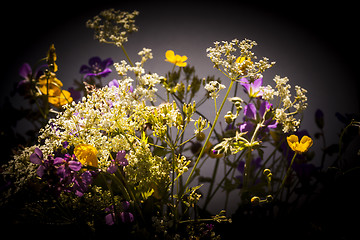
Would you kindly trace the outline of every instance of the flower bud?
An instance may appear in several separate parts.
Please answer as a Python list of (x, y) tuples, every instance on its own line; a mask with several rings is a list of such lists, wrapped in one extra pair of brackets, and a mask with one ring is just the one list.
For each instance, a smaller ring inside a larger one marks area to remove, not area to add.
[(201, 142), (202, 141), (204, 141), (206, 136), (205, 135), (203, 132), (199, 132), (201, 133), (196, 134), (196, 139)]
[(273, 201), (273, 196), (271, 195), (267, 195), (266, 197), (266, 201), (269, 203)]
[(269, 176), (270, 173), (271, 175), (271, 170), (269, 169), (264, 169), (263, 173), (265, 176)]
[(260, 198), (256, 196), (255, 196), (251, 198), (251, 202), (254, 206), (258, 206), (260, 203)]

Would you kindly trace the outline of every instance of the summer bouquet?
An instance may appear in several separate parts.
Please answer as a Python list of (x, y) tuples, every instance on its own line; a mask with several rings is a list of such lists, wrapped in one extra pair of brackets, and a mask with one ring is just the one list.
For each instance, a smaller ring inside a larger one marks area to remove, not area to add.
[[(85, 225), (94, 232), (104, 228), (108, 231), (120, 231), (129, 238), (184, 239), (220, 239), (216, 227), (232, 223), (225, 210), (213, 214), (206, 208), (216, 195), (223, 194), (227, 205), (229, 193), (235, 191), (239, 194), (238, 203), (250, 207), (270, 205), (274, 202), (289, 201), (294, 189), (293, 184), (301, 184), (305, 166), (309, 168), (306, 153), (314, 142), (305, 132), (297, 132), (303, 112), (307, 106), (306, 90), (298, 86), (292, 91), (288, 77), (275, 76), (273, 80), (263, 79), (263, 73), (275, 64), (265, 57), (259, 58), (251, 51), (258, 43), (247, 39), (216, 42), (206, 50), (210, 66), (223, 73), (223, 80), (211, 76), (200, 78), (195, 73), (195, 68), (187, 65), (187, 56), (178, 55), (171, 50), (166, 51), (164, 64), (169, 65), (169, 72), (164, 75), (148, 72), (143, 65), (154, 57), (151, 49), (143, 48), (138, 54), (138, 60), (130, 59), (125, 49), (129, 34), (138, 31), (135, 21), (138, 12), (123, 12), (109, 8), (87, 22), (87, 27), (94, 30), (94, 36), (99, 42), (114, 45), (123, 51), (125, 59), (116, 63), (110, 58), (103, 60), (98, 57), (91, 58), (88, 65), (81, 66), (82, 80), (75, 83), (77, 87), (65, 90), (56, 73), (62, 69), (57, 64), (56, 46), (51, 45), (45, 58), (33, 67), (25, 63), (19, 71), (23, 79), (17, 86), (20, 93), (31, 102), (37, 126), (41, 127), (36, 144), (17, 151), (12, 160), (2, 167), (3, 182), (7, 185), (3, 189), (2, 206), (8, 204), (15, 196), (26, 196), (18, 222), (60, 225)], [(209, 161), (215, 162), (212, 177), (202, 176), (201, 167)], [(214, 119), (210, 119), (201, 107), (207, 101), (213, 106)], [(221, 181), (215, 181), (221, 161), (224, 167)], [(110, 81), (106, 79), (115, 68), (118, 78)], [(207, 185), (207, 195), (202, 191), (203, 185)]]

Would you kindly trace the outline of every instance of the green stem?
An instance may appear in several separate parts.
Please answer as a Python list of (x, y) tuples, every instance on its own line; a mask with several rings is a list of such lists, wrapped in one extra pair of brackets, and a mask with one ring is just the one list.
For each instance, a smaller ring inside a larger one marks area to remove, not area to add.
[(187, 187), (190, 182), (190, 180), (195, 171), (196, 168), (199, 162), (205, 151), (206, 146), (210, 139), (210, 137), (213, 132), (223, 107), (227, 99), (231, 89), (235, 81), (236, 80), (231, 80), (231, 82), (229, 86), (225, 96), (217, 113), (216, 114), (213, 124), (209, 133), (204, 144), (198, 157), (189, 175), (185, 184), (185, 187)]
[(123, 46), (122, 44), (121, 47), (121, 48), (125, 55), (131, 66), (134, 67), (134, 65), (130, 59), (130, 58), (127, 53), (124, 47)]
[(296, 151), (292, 159), (287, 171), (285, 176), (279, 189), (278, 194), (279, 194), (284, 186), (287, 179), (291, 171), (292, 166), (297, 155)]

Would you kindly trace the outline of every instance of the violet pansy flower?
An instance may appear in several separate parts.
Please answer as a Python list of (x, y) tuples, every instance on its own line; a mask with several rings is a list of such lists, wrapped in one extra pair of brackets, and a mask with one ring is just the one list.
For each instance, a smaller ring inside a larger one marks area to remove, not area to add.
[(101, 60), (99, 56), (98, 58), (97, 56), (89, 59), (89, 66), (85, 65), (82, 65), (80, 69), (80, 73), (82, 74), (86, 74), (84, 76), (84, 78), (90, 77), (105, 77), (109, 75), (112, 71), (112, 70), (108, 67), (114, 63), (112, 59), (110, 58), (104, 59), (106, 60)]

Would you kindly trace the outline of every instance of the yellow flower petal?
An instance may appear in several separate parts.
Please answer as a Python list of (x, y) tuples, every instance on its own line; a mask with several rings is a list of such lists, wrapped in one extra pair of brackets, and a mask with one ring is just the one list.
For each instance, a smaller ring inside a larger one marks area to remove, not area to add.
[(166, 57), (166, 61), (168, 61), (172, 63), (176, 62), (174, 61), (176, 60), (174, 51), (170, 50), (168, 50), (165, 55)]
[(63, 90), (60, 92), (54, 92), (54, 95), (49, 95), (48, 99), (49, 103), (50, 103), (59, 108), (62, 106), (72, 102), (73, 101), (73, 97), (72, 99), (70, 92), (67, 91), (67, 90)]
[(288, 137), (287, 136), (287, 141), (290, 148), (295, 152), (300, 154), (306, 152), (312, 146), (313, 142), (311, 138), (307, 136), (303, 136), (300, 142), (299, 141), (298, 137), (296, 135), (292, 135)]
[(184, 55), (185, 56), (175, 55), (174, 51), (170, 50), (168, 50), (165, 54), (166, 59), (164, 60), (177, 65), (175, 66), (184, 67), (188, 64), (185, 62), (188, 58), (188, 57)]
[(98, 167), (97, 155), (98, 153), (97, 149), (91, 145), (85, 144), (81, 144), (77, 146), (76, 146), (74, 150), (74, 153), (76, 157), (82, 164), (86, 166), (86, 165), (96, 167)]

